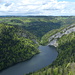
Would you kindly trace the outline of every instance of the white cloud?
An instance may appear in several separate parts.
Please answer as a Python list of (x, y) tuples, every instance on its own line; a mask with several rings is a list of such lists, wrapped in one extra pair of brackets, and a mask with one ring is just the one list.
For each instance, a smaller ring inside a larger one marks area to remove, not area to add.
[(8, 15), (6, 14), (11, 15), (75, 15), (74, 12), (75, 14), (75, 2), (60, 1), (54, 0), (17, 0), (19, 1), (15, 0), (1, 0), (0, 3), (0, 13), (3, 13), (1, 14), (2, 16), (4, 12), (4, 16), (5, 14)]
[(37, 5), (50, 2), (54, 2), (58, 0), (22, 0), (22, 3), (25, 4), (39, 4)]

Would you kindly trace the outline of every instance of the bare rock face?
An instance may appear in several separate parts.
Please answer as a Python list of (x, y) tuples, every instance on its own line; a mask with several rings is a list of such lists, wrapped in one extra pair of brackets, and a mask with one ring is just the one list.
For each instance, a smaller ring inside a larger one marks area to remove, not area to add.
[(59, 32), (53, 35), (49, 38), (49, 42), (50, 42), (48, 45), (56, 47), (58, 46), (57, 40), (59, 39), (64, 35), (69, 34), (73, 32), (75, 32), (75, 24), (74, 24), (70, 26), (69, 26), (61, 31), (62, 32)]
[(56, 47), (58, 46), (57, 39), (55, 39), (51, 41), (48, 45)]

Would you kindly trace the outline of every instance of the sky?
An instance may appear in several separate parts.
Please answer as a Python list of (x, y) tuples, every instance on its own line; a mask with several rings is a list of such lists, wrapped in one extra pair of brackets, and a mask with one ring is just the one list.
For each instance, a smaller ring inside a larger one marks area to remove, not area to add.
[(12, 15), (19, 16), (75, 16), (75, 0), (0, 0), (0, 16)]

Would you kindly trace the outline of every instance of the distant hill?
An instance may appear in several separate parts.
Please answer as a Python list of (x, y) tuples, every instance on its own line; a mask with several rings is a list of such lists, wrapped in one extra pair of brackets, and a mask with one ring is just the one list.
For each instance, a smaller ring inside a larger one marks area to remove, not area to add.
[(40, 38), (48, 32), (54, 29), (57, 29), (63, 26), (73, 24), (71, 23), (75, 23), (75, 17), (73, 16), (24, 16), (26, 17), (22, 16), (6, 16), (4, 17), (0, 17), (0, 23), (2, 23), (12, 25), (17, 25), (21, 26), (26, 30), (30, 32), (39, 38)]

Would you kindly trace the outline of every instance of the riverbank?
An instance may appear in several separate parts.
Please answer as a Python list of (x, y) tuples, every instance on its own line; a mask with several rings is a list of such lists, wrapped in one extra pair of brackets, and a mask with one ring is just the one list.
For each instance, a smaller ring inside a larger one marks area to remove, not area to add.
[(19, 63), (1, 72), (0, 71), (0, 75), (7, 75), (5, 74), (10, 75), (22, 75), (32, 72), (34, 72), (43, 68), (49, 65), (56, 59), (58, 54), (55, 48), (55, 47), (44, 46), (40, 46), (39, 48), (41, 52), (40, 53), (36, 55), (32, 58), (31, 59), (21, 63)]
[[(53, 40), (57, 38), (58, 40), (57, 42), (58, 44), (57, 48), (59, 49), (57, 49), (58, 53), (58, 56), (56, 60), (50, 65), (38, 71), (28, 74), (26, 75), (40, 75), (38, 74), (43, 75), (75, 75), (75, 26), (73, 26), (73, 29), (70, 25), (71, 28), (67, 27), (70, 28), (65, 31), (65, 32), (58, 36), (57, 34), (56, 37), (55, 36)], [(64, 34), (64, 36), (60, 36), (63, 34)], [(58, 38), (59, 36), (61, 38), (58, 39)], [(54, 43), (51, 45), (54, 46)], [(66, 36), (65, 34), (66, 32)]]

